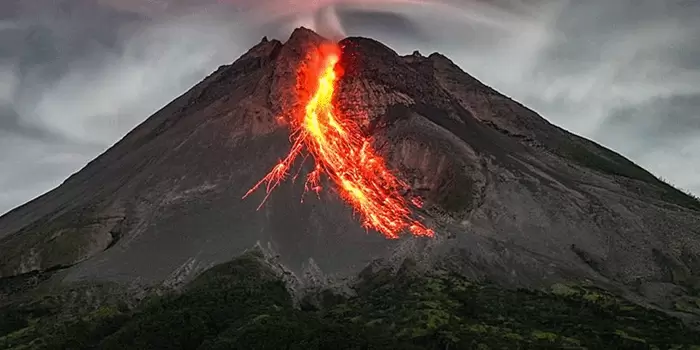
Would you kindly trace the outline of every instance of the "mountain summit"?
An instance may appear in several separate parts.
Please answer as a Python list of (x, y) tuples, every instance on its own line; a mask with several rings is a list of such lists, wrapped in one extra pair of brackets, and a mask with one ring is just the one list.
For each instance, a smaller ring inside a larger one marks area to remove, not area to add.
[(410, 258), (427, 267), (438, 266), (471, 279), (486, 279), (513, 286), (547, 286), (563, 281), (594, 283), (627, 292), (665, 307), (700, 287), (700, 204), (618, 154), (550, 124), (538, 114), (479, 82), (441, 54), (401, 56), (376, 40), (352, 37), (341, 40), (338, 66), (344, 71), (336, 83), (333, 103), (339, 114), (354, 121), (394, 175), (409, 186), (400, 193), (422, 199), (422, 207), (411, 209), (435, 237), (402, 236), (393, 240), (361, 225), (361, 216), (325, 178), (319, 194), (305, 192), (305, 179), (292, 180), (297, 171), (303, 174), (314, 171), (314, 162), (299, 156), (288, 175), (257, 209), (267, 194), (263, 189), (241, 198), (290, 151), (290, 123), (283, 117), (305, 107), (299, 96), (299, 67), (327, 40), (304, 28), (295, 30), (286, 43), (265, 39), (234, 62), (221, 68), (152, 116), (59, 187), (0, 218), (0, 278), (43, 272), (64, 283), (82, 280), (129, 282), (136, 280), (147, 285), (187, 281), (212, 265), (230, 260), (256, 245), (279, 256), (280, 263), (296, 274), (312, 271), (317, 276), (350, 277), (381, 257), (390, 262)]

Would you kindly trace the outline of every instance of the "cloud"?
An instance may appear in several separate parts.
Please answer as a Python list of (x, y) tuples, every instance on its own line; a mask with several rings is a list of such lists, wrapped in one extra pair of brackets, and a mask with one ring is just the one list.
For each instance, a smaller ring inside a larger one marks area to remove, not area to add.
[(0, 195), (0, 214), (53, 187), (100, 153), (145, 118), (223, 64), (230, 63), (266, 34), (284, 40), (295, 25), (304, 24), (325, 32), (375, 37), (403, 53), (440, 51), (450, 57), (466, 71), (500, 91), (528, 105), (554, 123), (613, 148), (675, 184), (700, 194), (700, 127), (697, 123), (700, 87), (700, 6), (687, 1), (665, 2), (650, 0), (589, 1), (553, 0), (472, 0), (468, 1), (362, 0), (283, 1), (279, 0), (59, 0), (48, 3), (41, 0), (3, 0), (0, 9), (0, 163), (13, 165), (0, 173), (0, 185), (13, 189)]
[(698, 152), (700, 145), (700, 94), (679, 94), (671, 96), (658, 96), (637, 104), (630, 104), (613, 109), (595, 133), (602, 142), (615, 149), (625, 149), (628, 156), (642, 164), (646, 164), (647, 169), (676, 185), (696, 193), (700, 193), (698, 177), (700, 173), (700, 159)]
[[(206, 21), (194, 19), (190, 25), (172, 21), (151, 26), (146, 31), (130, 37), (119, 52), (100, 53), (98, 57), (87, 57), (73, 61), (66, 74), (53, 84), (50, 91), (41, 95), (31, 107), (22, 111), (32, 124), (49, 128), (57, 131), (71, 139), (79, 139), (91, 142), (109, 144), (168, 102), (211, 72), (213, 68), (228, 61), (245, 48), (238, 45), (233, 37), (224, 35), (210, 37), (212, 29), (207, 27)], [(231, 33), (235, 33), (235, 27), (231, 26)], [(95, 67), (94, 62), (100, 62)]]

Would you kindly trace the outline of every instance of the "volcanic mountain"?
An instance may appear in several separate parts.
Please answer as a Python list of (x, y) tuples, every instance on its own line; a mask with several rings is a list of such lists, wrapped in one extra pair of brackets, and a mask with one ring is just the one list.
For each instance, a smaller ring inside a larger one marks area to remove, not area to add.
[(700, 203), (614, 152), (553, 125), (533, 111), (486, 86), (441, 54), (401, 56), (376, 40), (354, 37), (341, 40), (338, 66), (343, 70), (334, 87), (333, 104), (339, 117), (354, 121), (376, 154), (407, 188), (398, 190), (407, 203), (419, 197), (423, 205), (410, 207), (412, 217), (434, 235), (413, 236), (405, 229), (398, 239), (389, 239), (372, 225), (362, 225), (364, 214), (343, 199), (343, 190), (321, 173), (318, 195), (304, 178), (315, 169), (314, 157), (304, 153), (291, 163), (287, 177), (268, 195), (263, 187), (241, 198), (291, 151), (289, 117), (308, 103), (299, 97), (299, 70), (326, 40), (308, 29), (296, 29), (286, 43), (265, 39), (234, 62), (219, 69), (152, 116), (59, 187), (0, 218), (0, 278), (47, 273), (56, 282), (99, 281), (153, 285), (185, 282), (212, 265), (230, 260), (256, 245), (278, 256), (279, 262), (294, 274), (340, 278), (353, 275), (372, 263), (391, 264), (409, 257), (425, 267), (438, 266), (471, 279), (485, 279), (512, 286), (542, 287), (563, 281), (594, 283), (667, 306), (700, 286)]

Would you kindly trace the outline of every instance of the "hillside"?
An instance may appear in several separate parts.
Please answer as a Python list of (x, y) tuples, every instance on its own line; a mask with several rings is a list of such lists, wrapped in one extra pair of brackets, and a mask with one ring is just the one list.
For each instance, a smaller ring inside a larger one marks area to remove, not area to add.
[[(549, 291), (507, 290), (491, 284), (471, 282), (460, 276), (437, 270), (425, 276), (409, 260), (396, 272), (385, 269), (363, 271), (348, 293), (327, 289), (291, 294), (275, 268), (258, 249), (229, 262), (213, 267), (185, 286), (181, 292), (148, 298), (133, 309), (109, 299), (107, 289), (102, 290), (103, 303), (87, 309), (65, 309), (54, 294), (37, 295), (31, 299), (0, 310), (0, 348), (18, 349), (25, 345), (38, 349), (372, 349), (464, 349), (547, 348), (590, 349), (689, 348), (700, 343), (700, 333), (689, 330), (681, 322), (658, 311), (645, 309), (593, 287), (572, 287), (557, 285)], [(88, 295), (86, 289), (73, 292)]]

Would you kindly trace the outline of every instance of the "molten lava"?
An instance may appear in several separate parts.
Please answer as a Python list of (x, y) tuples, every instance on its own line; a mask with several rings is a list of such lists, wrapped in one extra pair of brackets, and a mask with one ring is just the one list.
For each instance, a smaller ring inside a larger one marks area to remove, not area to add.
[[(363, 227), (372, 228), (382, 233), (388, 238), (398, 238), (399, 233), (407, 229), (417, 236), (433, 236), (434, 232), (412, 218), (408, 203), (400, 193), (409, 189), (407, 184), (397, 178), (390, 172), (381, 156), (372, 148), (371, 139), (364, 136), (358, 124), (349, 118), (343, 118), (334, 106), (333, 99), (337, 82), (342, 72), (338, 64), (340, 53), (338, 45), (321, 45), (317, 52), (312, 53), (307, 63), (300, 71), (300, 92), (310, 91), (304, 111), (290, 121), (292, 129), (292, 148), (288, 155), (283, 159), (261, 180), (245, 194), (244, 198), (266, 183), (267, 194), (261, 206), (273, 190), (287, 175), (295, 159), (306, 149), (313, 156), (316, 164), (314, 170), (307, 175), (305, 186), (306, 190), (312, 190), (318, 193), (321, 189), (320, 182), (322, 174), (326, 174), (337, 187), (342, 198), (347, 202), (360, 214)], [(419, 208), (422, 202), (419, 198), (414, 198), (410, 201)]]

